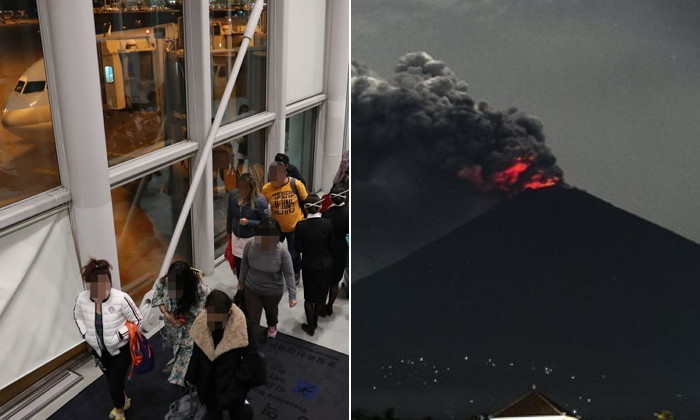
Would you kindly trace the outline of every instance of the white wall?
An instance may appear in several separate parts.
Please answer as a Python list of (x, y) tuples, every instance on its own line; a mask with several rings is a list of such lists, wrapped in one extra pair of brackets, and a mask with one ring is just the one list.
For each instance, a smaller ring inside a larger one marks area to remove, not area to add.
[(0, 234), (0, 265), (2, 272), (0, 279), (0, 333), (3, 343), (0, 347), (0, 358), (3, 362), (0, 371), (0, 390), (83, 341), (75, 326), (73, 318), (73, 304), (77, 295), (83, 288), (73, 234), (67, 208), (46, 217), (41, 217), (20, 229)]
[(286, 44), (288, 48), (287, 59), (287, 70), (286, 105), (323, 93), (326, 17), (326, 0), (295, 0), (289, 2), (288, 20), (285, 25)]

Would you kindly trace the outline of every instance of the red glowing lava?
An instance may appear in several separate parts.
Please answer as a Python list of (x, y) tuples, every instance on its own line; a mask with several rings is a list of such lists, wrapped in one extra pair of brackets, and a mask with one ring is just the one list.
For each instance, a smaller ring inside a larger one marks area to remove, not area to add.
[(529, 171), (534, 161), (532, 157), (520, 157), (515, 159), (514, 163), (504, 170), (495, 173), (486, 179), (484, 178), (483, 169), (480, 165), (470, 166), (465, 166), (457, 172), (457, 177), (466, 180), (472, 185), (482, 191), (486, 192), (496, 190), (503, 190), (511, 195), (527, 189), (538, 189), (550, 187), (557, 185), (561, 181), (559, 177), (555, 175), (549, 176), (544, 175), (541, 170)]
[(560, 179), (556, 176), (548, 179), (544, 178), (541, 174), (537, 174), (529, 181), (523, 185), (523, 189), (538, 189), (551, 187), (556, 185), (559, 183)]
[(532, 158), (517, 158), (515, 162), (508, 168), (500, 172), (495, 173), (491, 178), (494, 183), (498, 186), (498, 188), (507, 190), (518, 182), (520, 175), (528, 169), (532, 162)]

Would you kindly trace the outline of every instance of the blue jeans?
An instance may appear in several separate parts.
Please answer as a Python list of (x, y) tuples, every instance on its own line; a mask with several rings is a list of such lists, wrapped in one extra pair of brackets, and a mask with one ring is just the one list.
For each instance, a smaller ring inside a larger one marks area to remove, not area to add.
[(291, 256), (293, 265), (293, 269), (296, 274), (300, 273), (301, 269), (302, 263), (301, 255), (296, 251), (295, 244), (295, 232), (281, 232), (279, 241), (283, 242), (286, 237), (288, 250)]

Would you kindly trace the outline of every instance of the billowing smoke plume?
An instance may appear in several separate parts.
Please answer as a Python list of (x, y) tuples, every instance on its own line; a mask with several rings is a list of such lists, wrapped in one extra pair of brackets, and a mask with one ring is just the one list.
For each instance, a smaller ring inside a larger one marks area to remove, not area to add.
[[(555, 185), (562, 181), (562, 172), (555, 162), (555, 158), (546, 146), (542, 124), (535, 118), (515, 108), (504, 111), (493, 110), (484, 102), (477, 103), (469, 96), (467, 83), (461, 80), (443, 63), (422, 52), (401, 56), (391, 80), (383, 80), (364, 65), (353, 63), (351, 100), (353, 149), (362, 155), (362, 160), (370, 165), (379, 163), (381, 157), (398, 151), (408, 151), (423, 167), (443, 170), (461, 179), (482, 191), (502, 191), (513, 194), (529, 188), (538, 188)], [(371, 176), (372, 170), (355, 171), (354, 176), (361, 178)]]

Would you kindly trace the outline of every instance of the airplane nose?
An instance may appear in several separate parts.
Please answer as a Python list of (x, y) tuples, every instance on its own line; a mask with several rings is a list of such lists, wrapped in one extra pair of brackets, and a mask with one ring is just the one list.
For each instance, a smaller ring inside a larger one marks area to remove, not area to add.
[(20, 110), (12, 110), (4, 109), (2, 115), (2, 125), (6, 128), (12, 128), (24, 125), (26, 125), (27, 115)]
[(15, 111), (7, 110), (9, 109), (4, 109), (2, 115), (2, 125), (5, 127), (13, 127), (17, 125), (18, 118)]
[(2, 116), (2, 125), (7, 128), (32, 125), (50, 121), (49, 111), (48, 106), (44, 107), (37, 107), (13, 109), (4, 108)]

